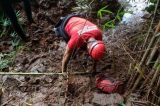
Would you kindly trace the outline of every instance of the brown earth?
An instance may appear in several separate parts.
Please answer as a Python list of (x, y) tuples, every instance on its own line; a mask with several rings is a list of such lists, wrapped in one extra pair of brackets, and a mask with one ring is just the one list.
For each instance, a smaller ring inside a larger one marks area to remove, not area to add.
[[(12, 76), (8, 75), (1, 76), (1, 83), (4, 90), (3, 94), (1, 98), (1, 102), (2, 106), (11, 106), (15, 105), (22, 106), (64, 106), (62, 105), (71, 106), (100, 106), (104, 105), (111, 106), (117, 106), (119, 102), (123, 102), (123, 97), (118, 94), (106, 94), (98, 90), (95, 86), (95, 77), (90, 74), (84, 75), (72, 75), (66, 76), (58, 75), (46, 76), (48, 75), (36, 76), (27, 75), (29, 76), (16, 75)], [(33, 16), (35, 23), (29, 25), (26, 21), (26, 31), (29, 36), (29, 40), (17, 54), (13, 66), (9, 68), (9, 71), (18, 72), (37, 72), (41, 73), (48, 72), (61, 72), (61, 62), (64, 50), (65, 50), (65, 42), (61, 39), (56, 37), (53, 32), (52, 29), (60, 16), (70, 13), (70, 9), (74, 4), (72, 1), (66, 4), (62, 2), (56, 1), (45, 0), (41, 0), (37, 2), (40, 4), (39, 7), (33, 7)], [(99, 61), (96, 70), (101, 73), (116, 79), (121, 80), (125, 82), (127, 79), (128, 72), (127, 72), (129, 60), (125, 58), (127, 57), (122, 48), (113, 43), (109, 42), (105, 41), (107, 45), (107, 50), (106, 55), (103, 59)], [(85, 55), (81, 55), (83, 51), (77, 51), (75, 56), (74, 56), (69, 63), (68, 71), (72, 73), (73, 72), (92, 72), (93, 63), (91, 59), (85, 59)], [(3, 52), (7, 52), (11, 45), (1, 44), (0, 48)], [(22, 13), (21, 16), (26, 17), (20, 5), (19, 9), (20, 9)], [(112, 36), (110, 41), (115, 42), (116, 38)], [(126, 35), (129, 33), (123, 33), (122, 35)], [(103, 98), (103, 94), (105, 94), (106, 98)], [(100, 103), (100, 98), (104, 100)], [(108, 36), (107, 32), (104, 36)], [(122, 28), (120, 32), (125, 28)], [(126, 38), (126, 36), (120, 38)], [(108, 102), (103, 102), (108, 100)]]

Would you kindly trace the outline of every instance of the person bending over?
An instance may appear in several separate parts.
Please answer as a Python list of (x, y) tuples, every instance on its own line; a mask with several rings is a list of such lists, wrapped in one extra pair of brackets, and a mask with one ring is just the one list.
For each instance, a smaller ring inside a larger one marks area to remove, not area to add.
[(67, 69), (67, 65), (70, 58), (74, 50), (77, 49), (81, 48), (86, 47), (87, 50), (89, 55), (96, 61), (100, 59), (104, 56), (105, 52), (105, 45), (103, 41), (102, 40), (102, 32), (96, 25), (89, 21), (85, 19), (80, 17), (77, 15), (69, 15), (65, 17), (61, 17), (59, 21), (55, 27), (54, 30), (57, 36), (61, 37), (65, 40), (67, 44), (66, 49), (63, 56), (62, 65), (62, 73), (66, 71)]

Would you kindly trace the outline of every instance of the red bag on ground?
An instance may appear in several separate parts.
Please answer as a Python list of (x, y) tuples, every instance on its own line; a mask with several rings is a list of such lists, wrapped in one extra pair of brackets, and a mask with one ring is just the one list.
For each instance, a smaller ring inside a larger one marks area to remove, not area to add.
[(96, 79), (96, 87), (104, 92), (109, 93), (117, 93), (115, 92), (120, 93), (124, 92), (122, 91), (123, 89), (122, 90), (123, 82), (122, 81), (118, 81), (111, 78), (99, 77), (97, 78)]

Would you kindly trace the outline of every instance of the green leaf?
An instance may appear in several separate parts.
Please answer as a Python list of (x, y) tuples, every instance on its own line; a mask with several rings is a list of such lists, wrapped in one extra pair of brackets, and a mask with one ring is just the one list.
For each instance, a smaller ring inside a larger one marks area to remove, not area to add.
[(109, 6), (105, 6), (100, 9), (100, 10), (104, 10)]
[(11, 24), (10, 20), (9, 20), (6, 18), (3, 22), (2, 26), (5, 27), (12, 25)]
[(3, 69), (9, 67), (10, 61), (5, 59), (6, 60), (1, 60), (0, 63), (0, 69)]
[[(107, 8), (107, 6), (104, 7), (100, 9), (97, 11), (97, 17), (99, 17), (101, 20), (102, 16), (104, 13), (112, 14), (112, 12), (109, 10), (106, 9)], [(103, 14), (102, 14), (103, 13)]]
[(19, 17), (21, 13), (19, 12), (21, 11), (17, 11), (16, 14), (17, 17)]
[(101, 20), (102, 16), (102, 13), (99, 11), (98, 10), (97, 17), (99, 17)]
[(103, 25), (103, 29), (112, 28), (114, 28), (115, 27), (114, 22), (113, 20), (107, 22)]
[(116, 17), (118, 20), (119, 21), (121, 21), (121, 18), (118, 14)]
[(103, 12), (111, 14), (114, 13), (109, 10), (101, 10), (101, 12)]
[(126, 106), (123, 102), (118, 105), (120, 106)]

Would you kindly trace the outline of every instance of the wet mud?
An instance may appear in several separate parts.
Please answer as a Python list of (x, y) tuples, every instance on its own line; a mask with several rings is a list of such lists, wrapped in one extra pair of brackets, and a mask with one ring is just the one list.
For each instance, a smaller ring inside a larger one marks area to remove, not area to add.
[[(76, 106), (105, 106), (103, 105), (112, 106), (118, 106), (119, 101), (123, 101), (123, 97), (118, 94), (106, 94), (98, 90), (95, 86), (95, 77), (91, 74), (84, 75), (72, 75), (66, 76), (58, 75), (46, 76), (48, 75), (35, 76), (29, 75), (25, 76), (19, 75), (1, 75), (0, 78), (1, 84), (4, 91), (1, 98), (1, 102), (2, 106), (14, 106), (12, 105), (21, 106)], [(33, 16), (35, 23), (29, 25), (26, 20), (26, 32), (29, 36), (29, 42), (25, 43), (22, 50), (17, 53), (14, 63), (7, 71), (20, 72), (27, 72), (50, 73), (61, 72), (61, 62), (63, 54), (66, 44), (63, 39), (56, 37), (52, 30), (59, 17), (66, 14), (71, 13), (70, 8), (75, 5), (73, 1), (66, 3), (61, 1), (41, 0), (38, 2), (39, 6), (33, 6)], [(119, 52), (119, 48), (116, 46), (112, 46), (119, 43), (111, 43), (117, 40), (112, 36), (105, 39), (107, 47), (107, 51), (105, 57), (101, 60), (98, 63), (96, 70), (101, 73), (119, 80), (126, 81), (128, 77), (127, 78), (128, 61), (125, 54), (123, 54), (123, 51)], [(68, 70), (70, 73), (77, 72), (92, 72), (93, 68), (93, 62), (90, 58), (86, 58), (86, 57), (83, 51), (76, 51), (76, 56), (72, 57), (69, 63)], [(13, 50), (9, 47), (12, 45), (8, 44), (8, 45), (1, 42), (0, 49), (2, 51)], [(25, 17), (24, 12), (19, 8), (22, 12), (21, 16)], [(107, 33), (103, 36), (108, 36), (112, 31)], [(113, 40), (110, 42), (106, 41), (109, 39)], [(104, 102), (109, 99), (111, 101)], [(101, 103), (100, 98), (103, 98)], [(120, 38), (127, 38), (125, 36)], [(103, 97), (105, 94), (106, 98)], [(127, 35), (128, 34), (122, 34)]]

